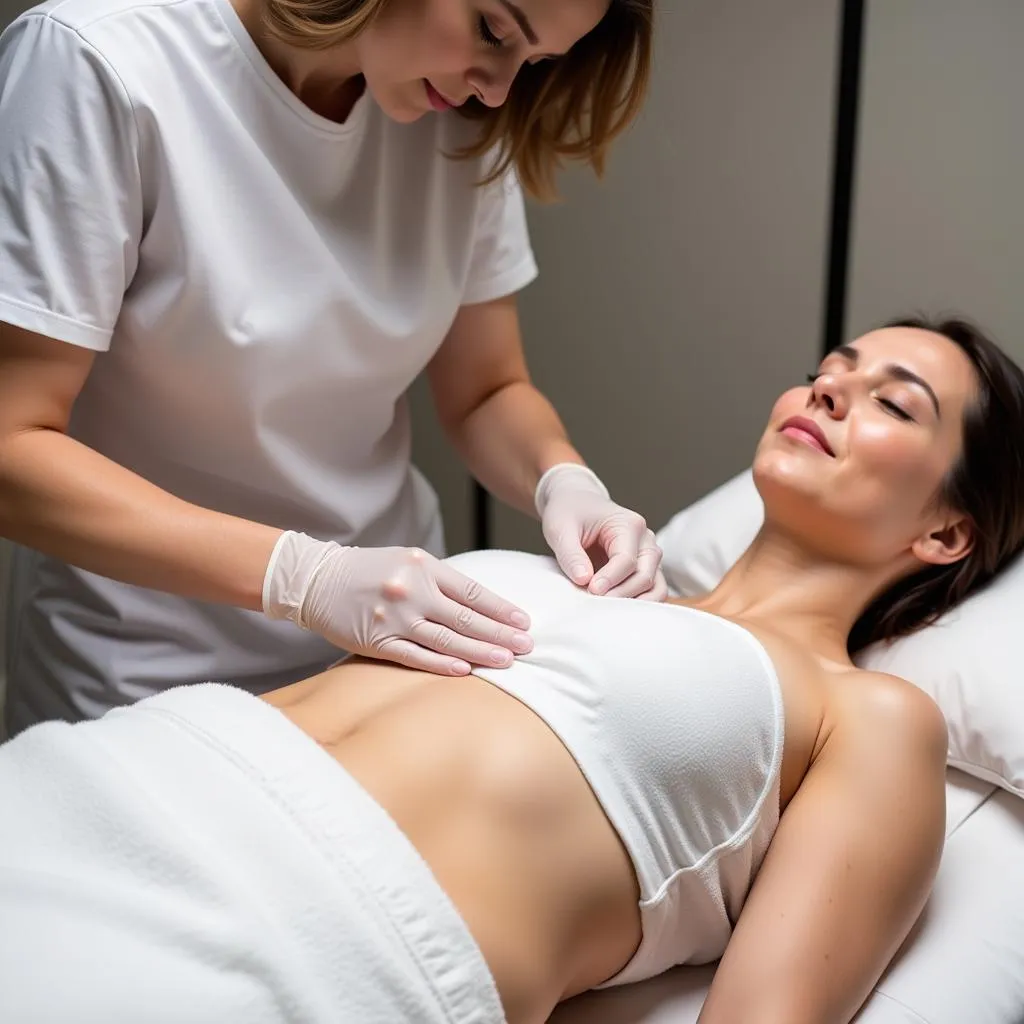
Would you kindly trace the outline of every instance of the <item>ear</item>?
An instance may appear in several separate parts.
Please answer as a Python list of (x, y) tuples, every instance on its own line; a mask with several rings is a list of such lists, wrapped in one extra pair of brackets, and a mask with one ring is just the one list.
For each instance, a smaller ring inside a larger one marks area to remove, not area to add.
[(972, 551), (975, 541), (975, 530), (973, 522), (965, 515), (958, 513), (948, 513), (941, 522), (933, 526), (930, 532), (919, 538), (912, 546), (912, 553), (922, 563), (933, 565), (947, 565), (962, 560)]

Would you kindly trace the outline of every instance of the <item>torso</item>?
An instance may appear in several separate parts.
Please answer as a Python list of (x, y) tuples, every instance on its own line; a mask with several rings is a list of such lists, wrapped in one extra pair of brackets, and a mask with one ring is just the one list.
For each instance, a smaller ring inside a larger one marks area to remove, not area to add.
[[(354, 660), (266, 698), (327, 749), (387, 810), (424, 857), (477, 940), (495, 978), (510, 1024), (545, 1021), (557, 1002), (605, 982), (630, 960), (641, 939), (637, 881), (630, 858), (572, 757), (551, 730), (530, 709), (489, 682), (473, 677), (452, 680), (384, 664)], [(833, 694), (841, 679), (771, 630), (739, 622), (760, 641), (776, 667), (786, 722), (779, 797), (782, 808), (790, 801), (833, 725)]]

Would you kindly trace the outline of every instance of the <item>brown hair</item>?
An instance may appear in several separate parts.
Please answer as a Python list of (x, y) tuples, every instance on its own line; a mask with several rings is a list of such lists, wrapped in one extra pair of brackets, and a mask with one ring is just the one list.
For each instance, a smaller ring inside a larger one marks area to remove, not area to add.
[[(507, 100), (501, 107), (491, 108), (472, 98), (458, 112), (481, 125), (480, 140), (455, 155), (464, 158), (479, 157), (496, 148), (497, 160), (483, 181), (495, 181), (513, 163), (523, 188), (537, 199), (551, 199), (556, 195), (554, 176), (566, 160), (584, 162), (601, 176), (611, 143), (635, 119), (645, 96), (651, 71), (653, 28), (653, 0), (612, 0), (600, 23), (558, 59), (523, 65), (512, 85)], [(364, 30), (390, 0), (267, 0), (265, 10), (266, 23), (282, 40), (310, 48), (325, 48), (352, 38)]]
[(856, 622), (847, 643), (852, 654), (877, 641), (889, 641), (931, 624), (995, 577), (1024, 547), (1024, 373), (989, 337), (963, 318), (931, 319), (921, 316), (890, 321), (884, 327), (911, 327), (936, 333), (955, 343), (972, 362), (979, 387), (977, 397), (965, 410), (962, 427), (962, 452), (941, 486), (939, 504), (967, 515), (974, 526), (974, 545), (963, 559), (949, 565), (928, 567), (900, 581), (874, 600)]

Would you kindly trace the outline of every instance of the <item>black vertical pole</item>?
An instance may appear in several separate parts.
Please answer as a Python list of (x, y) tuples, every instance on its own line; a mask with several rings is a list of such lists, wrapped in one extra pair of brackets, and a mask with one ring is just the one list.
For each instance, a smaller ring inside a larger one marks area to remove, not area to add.
[(827, 353), (844, 341), (856, 156), (856, 149), (866, 0), (843, 0), (839, 47), (839, 62), (836, 87), (835, 132), (834, 141), (832, 196), (822, 352)]
[(473, 479), (472, 488), (472, 526), (473, 548), (478, 550), (491, 548), (491, 500), (489, 492)]

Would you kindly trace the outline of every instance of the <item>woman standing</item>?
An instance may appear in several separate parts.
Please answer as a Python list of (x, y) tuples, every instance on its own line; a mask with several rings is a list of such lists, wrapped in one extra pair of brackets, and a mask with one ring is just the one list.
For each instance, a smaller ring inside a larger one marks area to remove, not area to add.
[(227, 679), (257, 693), (304, 676), (337, 658), (337, 647), (444, 674), (465, 675), (472, 664), (503, 664), (531, 648), (526, 613), (440, 562), (442, 538), (436, 495), (411, 466), (406, 388), (426, 368), (440, 420), (472, 473), (498, 497), (525, 511), (534, 506), (563, 571), (593, 592), (661, 598), (660, 553), (642, 518), (614, 503), (571, 445), (554, 410), (530, 382), (523, 356), (514, 295), (535, 276), (519, 184), (543, 197), (561, 157), (578, 158), (600, 170), (608, 145), (639, 108), (650, 64), (651, 0), (52, 0), (17, 19), (0, 40), (0, 533), (27, 547), (15, 559), (9, 629), (7, 724), (12, 733), (44, 718), (88, 718), (172, 684)]

